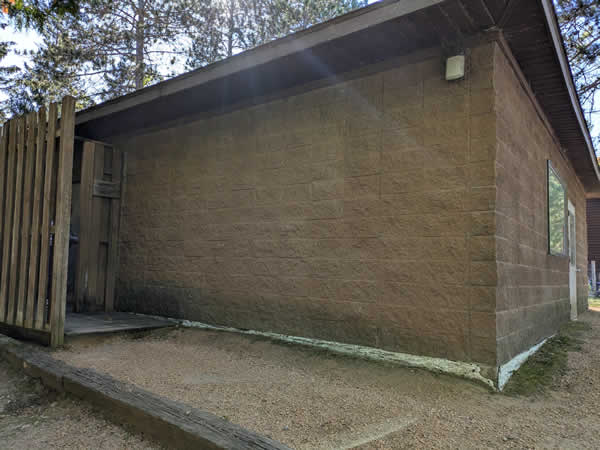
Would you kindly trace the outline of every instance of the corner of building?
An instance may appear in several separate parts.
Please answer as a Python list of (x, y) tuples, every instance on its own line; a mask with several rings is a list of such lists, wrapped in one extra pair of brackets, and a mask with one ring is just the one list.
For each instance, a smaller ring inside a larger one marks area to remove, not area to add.
[[(547, 165), (549, 160), (565, 184), (568, 199), (576, 206), (577, 236), (585, 237), (585, 196), (583, 187), (568, 159), (564, 154), (556, 136), (505, 41), (500, 37), (494, 51), (494, 79), (497, 144), (495, 163), (496, 185), (496, 254), (498, 280), (496, 294), (496, 354), (500, 387), (516, 369), (569, 319), (569, 261), (566, 255), (550, 255), (548, 249)], [(577, 276), (577, 289), (580, 297), (585, 292), (587, 284), (585, 279), (587, 260), (586, 238), (578, 239), (577, 264), (580, 271)]]

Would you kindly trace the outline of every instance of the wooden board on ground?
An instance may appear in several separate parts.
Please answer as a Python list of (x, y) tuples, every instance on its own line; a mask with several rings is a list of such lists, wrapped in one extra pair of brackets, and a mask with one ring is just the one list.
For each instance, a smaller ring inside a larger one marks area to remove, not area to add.
[(207, 449), (290, 450), (285, 445), (236, 425), (224, 419), (181, 403), (160, 397), (152, 393), (89, 369), (80, 369), (71, 366), (31, 347), (0, 335), (0, 357), (9, 361), (17, 368), (23, 370), (29, 375), (39, 379), (48, 387), (71, 394), (105, 410), (109, 419), (119, 424), (127, 424), (172, 448), (193, 449), (202, 448)]

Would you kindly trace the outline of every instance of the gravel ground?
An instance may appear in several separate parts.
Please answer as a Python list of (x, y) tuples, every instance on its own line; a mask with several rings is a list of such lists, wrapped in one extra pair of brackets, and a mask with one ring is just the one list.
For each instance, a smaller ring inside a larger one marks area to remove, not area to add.
[(85, 405), (47, 391), (41, 384), (15, 371), (4, 361), (0, 361), (0, 449), (155, 449), (159, 447), (137, 435), (132, 434), (123, 429), (108, 422)]
[(569, 354), (569, 370), (546, 395), (529, 398), (515, 398), (492, 393), (483, 387), (459, 379), (411, 369), (395, 368), (235, 334), (185, 329), (157, 332), (143, 338), (119, 337), (92, 343), (82, 342), (55, 353), (56, 357), (76, 366), (93, 368), (161, 395), (196, 406), (299, 449), (359, 448), (366, 449), (433, 448), (599, 448), (600, 390), (597, 384), (600, 374), (600, 313), (588, 312), (579, 319), (592, 324), (592, 329), (584, 336), (585, 342), (582, 351)]

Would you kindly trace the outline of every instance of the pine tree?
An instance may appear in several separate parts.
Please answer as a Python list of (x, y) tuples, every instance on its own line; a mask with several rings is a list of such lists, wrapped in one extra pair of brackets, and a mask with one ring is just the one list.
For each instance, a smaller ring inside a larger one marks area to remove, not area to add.
[(78, 99), (78, 107), (89, 106), (92, 102), (87, 94), (93, 84), (89, 76), (85, 76), (85, 62), (81, 57), (76, 42), (72, 41), (68, 31), (76, 21), (76, 17), (71, 16), (65, 17), (51, 16), (46, 19), (44, 27), (40, 31), (42, 38), (42, 44), (32, 55), (31, 62), (25, 63), (24, 68), (15, 70), (8, 79), (4, 91), (8, 97), (4, 105), (4, 109), (14, 114), (23, 114), (30, 111), (34, 111), (50, 102), (58, 101), (66, 95), (71, 95)]
[(186, 25), (187, 9), (192, 5), (202, 5), (198, 0), (127, 0), (116, 2), (109, 0), (80, 0), (77, 4), (77, 13), (67, 15), (50, 10), (38, 27), (43, 43), (31, 57), (32, 62), (22, 70), (12, 74), (4, 90), (11, 96), (4, 104), (2, 109), (17, 113), (28, 111), (68, 94), (80, 99), (78, 106), (81, 107), (119, 96), (161, 80), (165, 66), (174, 61), (173, 56), (186, 52), (176, 39), (183, 35), (183, 29)]
[(192, 44), (189, 49), (187, 63), (188, 68), (197, 68), (254, 47), (322, 22), (368, 4), (367, 0), (225, 0), (216, 2), (209, 6), (209, 14), (206, 9), (201, 11), (191, 10), (187, 35)]
[(185, 7), (190, 2), (167, 0), (122, 0), (118, 2), (110, 0), (88, 0), (80, 4), (80, 17), (76, 26), (70, 33), (74, 40), (78, 42), (82, 57), (92, 64), (94, 72), (101, 73), (106, 84), (106, 92), (101, 93), (100, 98), (109, 98), (138, 89), (162, 79), (159, 68), (169, 56), (183, 54), (182, 50), (177, 48), (175, 40), (181, 35), (183, 19), (187, 14)]
[[(20, 30), (25, 28), (41, 30), (49, 17), (64, 17), (76, 14), (78, 6), (78, 0), (0, 0), (0, 29), (4, 30), (11, 25)], [(17, 86), (17, 81), (24, 72), (19, 66), (0, 66), (0, 88), (7, 98), (0, 103), (0, 121), (3, 122), (14, 113), (22, 113), (28, 111), (32, 104), (31, 98)], [(0, 41), (0, 63), (11, 52), (20, 53), (19, 49), (15, 41)]]
[(592, 116), (598, 112), (598, 94), (600, 90), (600, 0), (555, 0), (559, 22), (575, 83), (590, 126), (592, 125)]

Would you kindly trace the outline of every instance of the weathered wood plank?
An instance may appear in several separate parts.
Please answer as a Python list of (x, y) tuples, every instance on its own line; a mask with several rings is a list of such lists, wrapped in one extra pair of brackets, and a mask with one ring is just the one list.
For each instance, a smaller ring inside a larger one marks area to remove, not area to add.
[(83, 142), (80, 187), (80, 218), (79, 247), (76, 273), (75, 290), (75, 309), (78, 313), (85, 304), (88, 293), (88, 281), (90, 266), (90, 246), (92, 203), (92, 193), (94, 177), (94, 173), (95, 151), (96, 147), (95, 143), (88, 141)]
[(10, 324), (14, 324), (15, 312), (17, 304), (16, 300), (17, 292), (17, 288), (19, 280), (18, 275), (21, 231), (22, 193), (23, 183), (25, 150), (26, 124), (24, 116), (18, 119), (17, 144), (17, 157), (15, 181), (15, 193), (14, 198), (13, 221), (10, 266), (10, 275), (8, 297), (8, 309), (6, 323)]
[(39, 266), (40, 234), (40, 230), (42, 214), (42, 203), (43, 187), (44, 183), (43, 176), (45, 153), (46, 129), (46, 118), (45, 109), (41, 108), (38, 112), (38, 127), (36, 149), (36, 156), (34, 180), (34, 194), (32, 212), (32, 219), (29, 272), (28, 283), (25, 320), (25, 328), (32, 328), (34, 324), (34, 318), (36, 311), (36, 292), (38, 284)]
[(40, 233), (41, 242), (40, 247), (39, 286), (38, 291), (35, 324), (36, 329), (47, 328), (46, 310), (45, 309), (48, 290), (49, 268), (50, 232), (51, 222), (53, 219), (51, 216), (51, 204), (52, 188), (54, 173), (55, 144), (57, 140), (52, 137), (56, 134), (58, 105), (54, 103), (49, 106), (47, 139), (46, 148), (43, 192), (42, 213), (42, 219)]
[[(103, 278), (101, 272), (107, 268), (101, 267), (100, 260), (100, 243), (102, 236), (103, 203), (105, 199), (98, 197), (92, 197), (91, 202), (91, 217), (89, 241), (88, 291), (88, 306), (93, 311), (97, 311), (100, 304), (100, 310), (104, 310), (104, 286), (99, 284), (99, 280)], [(95, 147), (94, 160), (94, 179), (101, 179), (104, 171), (104, 158), (105, 149), (103, 143), (94, 143)]]
[[(26, 328), (19, 326), (6, 324), (0, 322), (0, 331), (1, 335), (4, 335), (27, 341), (33, 341), (39, 344), (43, 345), (48, 346), (50, 342), (50, 332), (43, 330), (38, 330)], [(1, 360), (1, 354), (0, 357)]]
[(67, 270), (72, 186), (72, 175), (74, 144), (75, 101), (73, 97), (67, 96), (62, 101), (60, 126), (61, 132), (56, 201), (55, 235), (53, 261), (51, 316), (50, 320), (51, 328), (51, 346), (56, 347), (62, 345), (64, 341), (64, 324), (66, 309)]
[(20, 259), (19, 282), (17, 298), (16, 316), (15, 323), (18, 326), (23, 326), (26, 308), (29, 266), (30, 262), (29, 255), (31, 237), (30, 236), (32, 210), (33, 202), (34, 166), (36, 158), (36, 145), (37, 113), (30, 113), (27, 117), (27, 132), (25, 152), (24, 151), (25, 165), (23, 183), (23, 210), (22, 214)]
[[(6, 187), (7, 181), (8, 149), (8, 140), (10, 123), (6, 122), (2, 129), (2, 139), (0, 143), (0, 284), (2, 281), (2, 272), (1, 270), (3, 258), (3, 254), (2, 252), (4, 240), (5, 207), (8, 202), (5, 196), (8, 192)], [(0, 322), (4, 322), (6, 308), (6, 304), (0, 296)]]
[[(2, 247), (3, 232), (4, 210), (4, 191), (6, 180), (6, 162), (8, 143), (8, 123), (6, 123), (0, 128), (0, 132), (2, 133), (0, 141), (0, 250)], [(2, 256), (0, 251), (0, 267), (1, 265)]]
[[(110, 223), (109, 242), (107, 251), (108, 253), (108, 260), (106, 273), (105, 312), (111, 312), (114, 310), (114, 299), (119, 256), (118, 249), (118, 245), (120, 222), (120, 209), (121, 207), (119, 198), (114, 197), (111, 201), (110, 206)], [(113, 184), (117, 185), (120, 194), (121, 189), (123, 159), (121, 151), (117, 148), (113, 148), (112, 169), (112, 180)]]
[(257, 434), (209, 413), (155, 395), (138, 387), (120, 382), (109, 376), (87, 369), (74, 369), (63, 376), (63, 384), (65, 391), (90, 402), (99, 407), (109, 411), (113, 419), (127, 423), (139, 431), (168, 444), (171, 448), (190, 449), (288, 449), (282, 444)]
[(95, 180), (93, 187), (93, 196), (114, 199), (118, 199), (120, 196), (120, 183), (117, 183), (100, 180)]

